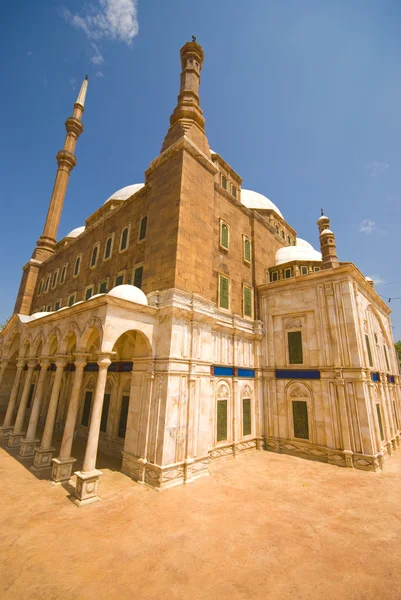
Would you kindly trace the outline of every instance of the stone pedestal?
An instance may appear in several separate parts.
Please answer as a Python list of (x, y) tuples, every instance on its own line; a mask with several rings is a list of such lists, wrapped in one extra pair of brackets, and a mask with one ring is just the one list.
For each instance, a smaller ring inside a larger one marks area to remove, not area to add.
[(1, 427), (0, 428), (0, 441), (4, 441), (8, 440), (10, 434), (13, 430), (13, 427), (7, 427), (3, 426)]
[(35, 452), (34, 459), (34, 463), (30, 470), (34, 471), (40, 471), (52, 468), (52, 459), (55, 448), (50, 447), (48, 448), (37, 448)]
[(7, 446), (8, 447), (14, 449), (16, 449), (20, 447), (22, 439), (25, 437), (25, 432), (15, 432), (11, 431), (8, 437)]
[(41, 440), (37, 439), (31, 440), (22, 439), (21, 442), (18, 458), (24, 459), (31, 458), (35, 455), (36, 446), (39, 442)]
[(66, 482), (71, 478), (72, 470), (73, 466), (77, 459), (70, 457), (65, 459), (55, 458), (51, 459), (52, 465), (52, 478), (53, 482), (58, 483)]
[(103, 473), (96, 469), (90, 472), (83, 472), (79, 471), (74, 473), (77, 478), (75, 493), (75, 498), (73, 501), (78, 507), (99, 501), (100, 499), (97, 494), (99, 478)]

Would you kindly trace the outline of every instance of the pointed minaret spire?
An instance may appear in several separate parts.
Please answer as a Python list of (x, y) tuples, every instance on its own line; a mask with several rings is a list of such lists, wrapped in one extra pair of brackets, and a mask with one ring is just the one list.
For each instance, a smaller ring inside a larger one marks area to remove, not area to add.
[(83, 131), (83, 126), (81, 121), (86, 97), (88, 82), (88, 76), (86, 76), (83, 82), (76, 102), (74, 106), (73, 116), (69, 117), (65, 123), (67, 133), (63, 149), (58, 152), (57, 156), (58, 168), (49, 207), (43, 233), (39, 239), (33, 254), (32, 258), (39, 260), (44, 260), (50, 256), (54, 252), (57, 241), (56, 238), (65, 197), (70, 173), (76, 164), (76, 158), (74, 153), (77, 140)]
[(321, 209), (321, 217), (318, 219), (317, 224), (319, 228), (320, 238), (320, 244), (322, 256), (322, 269), (336, 268), (340, 265), (337, 257), (335, 237), (334, 233), (330, 229), (330, 221), (328, 217), (324, 215), (323, 209)]
[(180, 91), (176, 108), (170, 118), (170, 127), (164, 141), (161, 152), (163, 152), (181, 137), (186, 136), (205, 153), (210, 157), (210, 148), (206, 137), (204, 128), (205, 122), (200, 105), (199, 93), (200, 75), (204, 58), (204, 53), (202, 48), (196, 40), (195, 36), (192, 36), (192, 41), (186, 43), (180, 50), (182, 72), (180, 78)]

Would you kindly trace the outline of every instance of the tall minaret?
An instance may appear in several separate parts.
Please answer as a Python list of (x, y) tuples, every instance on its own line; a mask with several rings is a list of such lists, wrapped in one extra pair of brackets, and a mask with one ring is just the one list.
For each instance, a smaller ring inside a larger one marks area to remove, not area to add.
[(200, 105), (199, 91), (200, 81), (200, 73), (202, 68), (204, 57), (204, 53), (202, 47), (196, 42), (196, 38), (192, 35), (192, 41), (185, 44), (180, 51), (182, 72), (180, 78), (180, 91), (177, 104), (170, 118), (170, 127), (164, 141), (161, 151), (162, 152), (171, 146), (177, 140), (185, 135), (201, 150), (210, 157), (210, 150), (204, 128), (205, 122)]
[(337, 257), (335, 237), (334, 233), (330, 229), (330, 222), (329, 217), (325, 216), (322, 208), (321, 213), (321, 217), (318, 219), (317, 224), (319, 228), (320, 236), (320, 244), (322, 256), (322, 269), (336, 268), (340, 265)]
[(83, 126), (81, 120), (84, 109), (88, 83), (88, 76), (86, 76), (83, 82), (76, 102), (74, 105), (73, 115), (66, 120), (65, 125), (67, 133), (63, 149), (59, 151), (56, 157), (58, 165), (58, 168), (47, 215), (43, 233), (39, 239), (33, 254), (32, 258), (39, 260), (44, 260), (50, 256), (54, 252), (57, 241), (56, 238), (65, 197), (70, 173), (76, 164), (76, 158), (74, 152), (77, 140), (83, 131)]

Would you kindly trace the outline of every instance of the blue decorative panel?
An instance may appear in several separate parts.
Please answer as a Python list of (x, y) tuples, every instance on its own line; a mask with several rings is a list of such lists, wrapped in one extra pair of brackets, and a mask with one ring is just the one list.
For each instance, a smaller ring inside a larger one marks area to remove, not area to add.
[(76, 368), (74, 363), (67, 363), (67, 364), (64, 369), (67, 372), (75, 372)]
[(279, 379), (320, 379), (320, 370), (306, 370), (280, 369), (276, 371), (276, 378)]
[(88, 362), (84, 369), (85, 372), (97, 372), (99, 369), (99, 367), (97, 363), (95, 362)]
[(373, 372), (372, 371), (371, 376), (372, 381), (376, 382), (380, 382), (380, 374), (377, 372)]
[(233, 368), (231, 367), (226, 367), (212, 366), (211, 369), (211, 374), (217, 376), (233, 376)]
[(240, 369), (239, 367), (238, 372), (238, 377), (253, 378), (255, 377), (255, 371), (252, 369)]
[(120, 361), (118, 368), (118, 372), (131, 372), (133, 368), (133, 362), (127, 361), (122, 361), (121, 363)]

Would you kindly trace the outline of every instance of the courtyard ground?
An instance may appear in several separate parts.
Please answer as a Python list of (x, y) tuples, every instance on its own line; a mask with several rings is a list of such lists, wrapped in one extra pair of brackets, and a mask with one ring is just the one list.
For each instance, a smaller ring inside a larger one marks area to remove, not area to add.
[(386, 462), (384, 473), (367, 473), (265, 452), (255, 452), (212, 464), (209, 477), (159, 493), (135, 483), (118, 471), (119, 461), (99, 453), (98, 464), (104, 473), (100, 483), (101, 502), (77, 509), (69, 500), (70, 486), (56, 487), (29, 471), (28, 464), (17, 461), (16, 452), (7, 451), (4, 442), (0, 448), (0, 594), (1, 600), (112, 599), (208, 599), (212, 600), (267, 599), (401, 599), (401, 450)]

